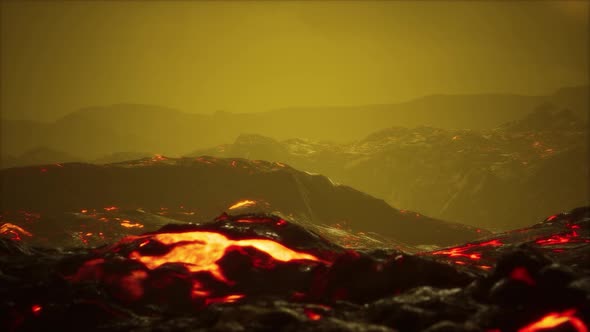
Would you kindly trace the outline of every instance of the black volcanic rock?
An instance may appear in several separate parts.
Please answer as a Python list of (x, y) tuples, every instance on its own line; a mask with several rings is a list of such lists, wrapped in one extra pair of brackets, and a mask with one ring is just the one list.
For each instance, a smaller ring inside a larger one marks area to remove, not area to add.
[(556, 131), (561, 130), (568, 131), (580, 131), (584, 130), (585, 125), (570, 109), (562, 109), (551, 103), (546, 103), (539, 106), (521, 119), (509, 123), (503, 126), (505, 129), (511, 131)]
[[(212, 223), (200, 225), (170, 225), (151, 233), (130, 237), (100, 248), (58, 250), (46, 248), (34, 248), (15, 240), (0, 238), (0, 328), (9, 331), (68, 330), (116, 331), (464, 331), (586, 331), (590, 317), (590, 289), (588, 285), (589, 266), (566, 263), (574, 259), (587, 258), (590, 253), (590, 208), (582, 208), (569, 213), (552, 216), (537, 225), (501, 235), (501, 246), (485, 246), (487, 258), (494, 257), (491, 268), (482, 270), (472, 258), (463, 264), (449, 264), (445, 257), (432, 253), (416, 255), (400, 252), (386, 254), (347, 250), (315, 235), (310, 230), (277, 217), (258, 215), (222, 216)], [(563, 228), (576, 231), (576, 242), (560, 243)], [(549, 255), (546, 243), (554, 250), (559, 243), (562, 251)], [(212, 255), (220, 255), (221, 259), (209, 261)]]
[[(186, 209), (195, 213), (188, 221), (199, 222), (209, 221), (239, 201), (252, 200), (257, 210), (269, 212), (278, 211), (287, 217), (315, 224), (340, 225), (355, 231), (374, 232), (398, 241), (413, 245), (424, 244), (448, 245), (475, 239), (485, 233), (466, 226), (433, 219), (413, 212), (396, 210), (383, 201), (348, 187), (333, 184), (327, 177), (301, 172), (283, 164), (239, 159), (221, 159), (209, 157), (171, 159), (159, 156), (154, 158), (108, 165), (68, 164), (6, 169), (0, 172), (3, 195), (1, 208), (4, 214), (22, 210), (50, 216), (54, 213), (92, 211), (145, 209), (149, 211)], [(114, 217), (122, 220), (125, 216)]]

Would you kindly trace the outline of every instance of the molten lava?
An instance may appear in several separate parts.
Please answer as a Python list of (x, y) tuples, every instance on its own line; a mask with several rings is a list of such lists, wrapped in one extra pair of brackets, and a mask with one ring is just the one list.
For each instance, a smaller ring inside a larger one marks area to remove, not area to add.
[(584, 322), (579, 318), (573, 315), (577, 312), (572, 309), (571, 310), (567, 310), (561, 313), (557, 312), (553, 312), (546, 315), (539, 320), (528, 325), (518, 330), (518, 332), (534, 332), (541, 331), (557, 327), (565, 323), (569, 323), (577, 332), (588, 332), (588, 329)]
[(123, 227), (128, 228), (143, 228), (144, 226), (143, 224), (139, 223), (130, 223), (132, 222), (128, 220), (124, 220), (119, 224)]
[(229, 210), (237, 209), (238, 208), (251, 206), (256, 204), (256, 201), (250, 200), (243, 200), (236, 203), (229, 207)]
[(155, 154), (153, 158), (152, 156), (152, 161), (163, 161), (168, 159), (168, 158), (163, 156), (160, 154)]
[(25, 235), (30, 237), (33, 235), (32, 234), (21, 227), (17, 225), (15, 225), (11, 223), (5, 223), (0, 226), (0, 235), (10, 235), (12, 239), (21, 241), (21, 235)]
[(502, 242), (497, 239), (485, 242), (472, 244), (468, 244), (463, 246), (432, 252), (433, 255), (445, 255), (451, 257), (464, 257), (473, 260), (477, 260), (481, 259), (481, 253), (474, 252), (474, 253), (467, 252), (475, 248), (488, 246), (492, 246), (496, 247), (498, 246), (502, 246)]
[(148, 269), (155, 269), (164, 264), (169, 263), (181, 263), (185, 265), (189, 271), (193, 272), (208, 271), (215, 278), (220, 281), (231, 284), (231, 281), (227, 280), (217, 263), (224, 255), (227, 249), (233, 246), (244, 247), (253, 247), (266, 253), (276, 260), (284, 262), (296, 260), (308, 260), (320, 262), (321, 260), (310, 254), (295, 251), (288, 248), (277, 242), (266, 239), (256, 239), (232, 240), (221, 234), (213, 232), (197, 231), (192, 232), (180, 233), (166, 233), (156, 234), (150, 237), (150, 239), (173, 248), (168, 252), (160, 256), (151, 256), (143, 255), (139, 252), (135, 251), (130, 254), (129, 258), (137, 260), (143, 263)]
[[(536, 240), (535, 243), (542, 246), (548, 245), (552, 245), (569, 243), (584, 242), (589, 242), (585, 239), (576, 239), (580, 236), (575, 230), (570, 233), (560, 234), (553, 235), (549, 237)], [(578, 225), (573, 225), (569, 228), (575, 229), (577, 228), (573, 227)]]

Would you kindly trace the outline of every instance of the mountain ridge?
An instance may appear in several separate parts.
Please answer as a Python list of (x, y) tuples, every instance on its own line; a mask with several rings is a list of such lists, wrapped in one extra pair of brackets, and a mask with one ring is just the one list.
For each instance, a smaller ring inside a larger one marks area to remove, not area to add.
[(528, 96), (509, 94), (439, 95), (428, 96), (401, 103), (339, 107), (288, 108), (254, 113), (217, 112), (210, 114), (190, 113), (172, 108), (137, 104), (117, 104), (101, 107), (89, 107), (76, 111), (51, 122), (23, 120), (1, 120), (2, 154), (16, 155), (38, 146), (43, 145), (91, 160), (115, 151), (152, 151), (173, 156), (184, 154), (194, 149), (231, 142), (241, 133), (254, 132), (277, 139), (285, 139), (294, 137), (341, 142), (360, 139), (373, 132), (393, 126), (433, 126), (448, 129), (488, 129), (519, 118), (543, 103), (552, 102), (558, 107), (567, 108), (587, 122), (588, 98), (587, 86), (560, 89), (547, 96)]

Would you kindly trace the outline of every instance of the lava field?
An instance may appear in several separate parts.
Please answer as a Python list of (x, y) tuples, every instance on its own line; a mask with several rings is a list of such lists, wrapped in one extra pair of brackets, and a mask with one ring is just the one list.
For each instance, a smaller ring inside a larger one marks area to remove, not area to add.
[[(155, 231), (124, 237), (110, 244), (72, 248), (33, 247), (29, 243), (34, 235), (18, 225), (4, 223), (0, 240), (0, 307), (3, 331), (57, 331), (80, 330), (103, 331), (493, 331), (587, 331), (590, 315), (590, 208), (580, 208), (567, 213), (558, 214), (530, 227), (488, 237), (459, 246), (423, 251), (407, 246), (403, 249), (374, 239), (349, 245), (343, 236), (333, 236), (323, 227), (324, 233), (300, 223), (265, 214), (223, 214), (211, 222), (168, 224)], [(249, 202), (239, 202), (234, 208), (238, 211)]]

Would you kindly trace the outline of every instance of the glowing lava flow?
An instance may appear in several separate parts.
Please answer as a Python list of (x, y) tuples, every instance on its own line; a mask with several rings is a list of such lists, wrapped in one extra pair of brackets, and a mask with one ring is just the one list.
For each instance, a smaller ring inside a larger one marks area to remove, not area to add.
[(250, 200), (242, 200), (244, 201), (240, 201), (229, 207), (229, 210), (237, 209), (238, 208), (251, 206), (256, 204), (256, 201)]
[(144, 226), (143, 224), (139, 223), (130, 223), (132, 222), (128, 220), (124, 220), (119, 224), (123, 227), (128, 228), (143, 228)]
[(445, 255), (451, 257), (464, 257), (468, 258), (472, 260), (477, 260), (481, 259), (481, 253), (465, 253), (467, 251), (474, 248), (488, 246), (492, 246), (496, 247), (498, 246), (502, 246), (502, 242), (497, 239), (489, 241), (475, 244), (468, 244), (464, 246), (456, 247), (449, 249), (432, 252), (433, 255)]
[[(580, 235), (575, 231), (570, 232), (572, 233), (552, 235), (551, 237), (535, 240), (536, 244), (541, 245), (551, 245), (568, 243), (573, 242), (588, 242), (587, 240), (581, 239), (583, 240), (575, 239)], [(570, 227), (575, 229), (575, 227), (573, 227), (578, 225), (573, 225)]]
[(14, 240), (21, 240), (20, 234), (25, 235), (30, 237), (33, 235), (32, 234), (21, 227), (10, 223), (6, 223), (1, 225), (0, 228), (0, 234), (10, 234)]
[(232, 283), (226, 279), (217, 263), (224, 255), (227, 249), (232, 246), (247, 247), (253, 247), (266, 253), (276, 260), (284, 262), (295, 260), (302, 260), (321, 261), (318, 258), (310, 254), (294, 251), (272, 240), (262, 239), (231, 240), (221, 234), (213, 232), (207, 232), (195, 231), (184, 233), (164, 233), (151, 236), (150, 239), (155, 240), (169, 246), (173, 246), (172, 250), (165, 254), (160, 256), (142, 256), (137, 250), (131, 253), (129, 258), (138, 260), (150, 269), (155, 269), (164, 264), (173, 262), (182, 263), (192, 272), (209, 271), (216, 279), (228, 283)]
[(582, 320), (574, 316), (575, 310), (571, 309), (560, 313), (553, 312), (546, 315), (539, 320), (528, 325), (518, 330), (518, 332), (535, 332), (553, 328), (568, 322), (574, 327), (577, 332), (588, 332), (588, 329)]

